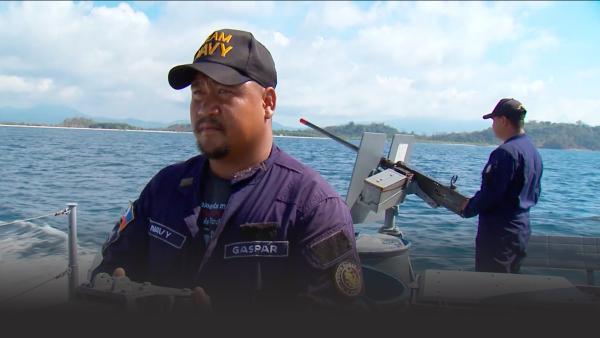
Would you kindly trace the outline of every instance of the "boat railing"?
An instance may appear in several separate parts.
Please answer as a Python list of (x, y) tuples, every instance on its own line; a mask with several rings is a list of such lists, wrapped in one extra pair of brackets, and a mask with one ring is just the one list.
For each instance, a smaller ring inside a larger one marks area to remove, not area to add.
[[(600, 237), (555, 236), (543, 235), (531, 235), (527, 251), (527, 255), (522, 266), (530, 267), (573, 270), (582, 270), (586, 272), (587, 278), (587, 284), (591, 286), (595, 285), (594, 272), (600, 270)], [(55, 216), (68, 215), (68, 265), (66, 270), (47, 280), (7, 298), (0, 300), (1, 304), (30, 292), (53, 280), (68, 276), (68, 293), (70, 301), (74, 298), (79, 282), (79, 271), (77, 247), (77, 203), (67, 203), (65, 208), (49, 214), (9, 222), (0, 224), (1, 227), (11, 224)], [(434, 258), (438, 255), (428, 255), (410, 254), (414, 258)], [(462, 259), (473, 258), (469, 256), (443, 256), (438, 257), (449, 259), (455, 258)]]
[[(532, 235), (529, 240), (527, 248), (527, 254), (522, 264), (522, 267), (565, 270), (579, 270), (585, 272), (587, 286), (596, 286), (594, 273), (600, 270), (600, 237), (536, 235)], [(411, 253), (411, 258), (424, 259), (471, 260), (475, 257), (467, 255), (448, 255)]]
[(79, 272), (77, 246), (77, 203), (67, 203), (66, 208), (47, 214), (30, 218), (17, 220), (0, 224), (0, 227), (6, 226), (12, 224), (20, 223), (45, 218), (66, 215), (68, 216), (68, 264), (67, 269), (56, 275), (16, 294), (0, 300), (0, 305), (33, 291), (54, 280), (59, 279), (65, 276), (69, 277), (68, 286), (68, 294), (70, 300), (74, 298), (76, 289), (79, 284)]

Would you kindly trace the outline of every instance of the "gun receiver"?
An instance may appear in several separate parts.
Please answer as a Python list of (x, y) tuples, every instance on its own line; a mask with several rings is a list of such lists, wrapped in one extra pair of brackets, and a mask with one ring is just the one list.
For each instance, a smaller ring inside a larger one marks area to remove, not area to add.
[[(466, 203), (467, 198), (455, 190), (454, 187), (446, 186), (435, 180), (410, 167), (403, 161), (393, 162), (383, 157), (379, 161), (379, 166), (384, 169), (392, 169), (406, 176), (412, 176), (412, 181), (408, 188), (408, 193), (413, 193), (423, 199), (432, 207), (442, 206), (451, 211), (461, 216), (462, 206)], [(324, 129), (317, 126), (302, 118), (299, 122), (331, 138), (358, 153), (359, 147), (339, 137)]]

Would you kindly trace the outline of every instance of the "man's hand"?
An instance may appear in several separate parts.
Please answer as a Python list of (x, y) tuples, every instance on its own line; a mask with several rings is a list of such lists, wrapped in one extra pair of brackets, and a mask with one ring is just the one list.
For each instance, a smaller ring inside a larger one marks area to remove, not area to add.
[(466, 199), (463, 203), (460, 210), (460, 214), (463, 218), (465, 217), (464, 214), (465, 209), (467, 206), (470, 200), (471, 199)]
[(211, 302), (211, 300), (207, 293), (206, 293), (202, 287), (195, 287), (192, 292), (192, 299), (193, 303), (197, 306), (200, 311), (205, 312), (210, 312), (212, 307)]
[[(192, 292), (192, 301), (197, 307), (199, 311), (206, 312), (211, 312), (211, 300), (207, 293), (206, 293), (202, 287), (195, 287)], [(112, 277), (126, 277), (126, 272), (121, 266), (113, 270)]]
[(113, 271), (112, 276), (115, 277), (125, 277), (126, 275), (125, 270), (121, 267), (119, 267), (114, 270)]

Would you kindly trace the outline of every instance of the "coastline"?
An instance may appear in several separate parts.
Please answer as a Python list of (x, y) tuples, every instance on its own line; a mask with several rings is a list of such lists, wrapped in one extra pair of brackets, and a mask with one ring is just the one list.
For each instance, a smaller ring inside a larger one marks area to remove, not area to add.
[[(62, 129), (85, 130), (110, 131), (123, 132), (136, 132), (159, 133), (184, 133), (191, 134), (191, 131), (167, 131), (163, 130), (133, 129), (120, 129), (98, 128), (76, 127), (51, 126), (31, 125), (27, 125), (5, 124), (0, 123), (0, 127), (6, 127), (29, 128), (34, 128), (57, 129)], [(278, 138), (295, 138), (318, 139), (328, 139), (330, 138), (324, 137), (299, 136), (279, 135), (275, 135), (274, 133), (273, 137)]]
[[(120, 129), (98, 128), (74, 127), (50, 126), (28, 125), (22, 125), (4, 124), (0, 123), (0, 127), (7, 127), (30, 128), (35, 128), (58, 129), (63, 129), (86, 130), (113, 131), (126, 132), (137, 132), (160, 133), (193, 133), (186, 131), (172, 131), (152, 130), (142, 129), (144, 130), (134, 129)], [(309, 139), (329, 139), (328, 137), (310, 136), (302, 136), (280, 135), (274, 134), (273, 137), (276, 138), (286, 138)]]
[[(34, 128), (59, 129), (90, 130), (101, 131), (124, 132), (134, 132), (157, 133), (186, 133), (191, 134), (191, 131), (176, 131), (160, 130), (138, 129), (123, 129), (101, 128), (75, 127), (54, 126), (34, 125), (30, 125), (10, 124), (0, 123), (0, 127)], [(436, 141), (424, 139), (421, 139), (415, 136), (415, 143), (428, 143), (450, 145), (477, 146), (486, 147), (494, 147), (499, 145), (497, 144), (466, 143), (447, 141)], [(314, 136), (303, 136), (279, 135), (274, 133), (273, 138), (285, 138), (308, 139), (329, 139), (328, 137)], [(597, 152), (597, 150), (582, 148), (566, 148), (562, 149), (541, 147), (538, 149), (558, 150), (581, 151)], [(360, 140), (360, 138), (352, 139), (350, 140)]]
[(172, 131), (154, 130), (142, 129), (144, 130), (134, 129), (120, 129), (98, 128), (74, 127), (50, 126), (28, 125), (20, 125), (4, 124), (0, 124), (0, 127), (7, 127), (30, 128), (35, 128), (58, 129), (63, 129), (86, 130), (91, 130), (110, 131), (133, 132), (138, 132), (161, 133), (192, 133), (185, 131)]

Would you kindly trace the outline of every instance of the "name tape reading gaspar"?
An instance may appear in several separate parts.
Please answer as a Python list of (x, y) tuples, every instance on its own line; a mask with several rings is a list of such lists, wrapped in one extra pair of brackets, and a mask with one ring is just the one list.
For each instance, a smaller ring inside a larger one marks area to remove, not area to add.
[(289, 241), (250, 241), (248, 242), (238, 242), (225, 245), (224, 256), (225, 259), (232, 258), (257, 257), (287, 257), (288, 253)]

